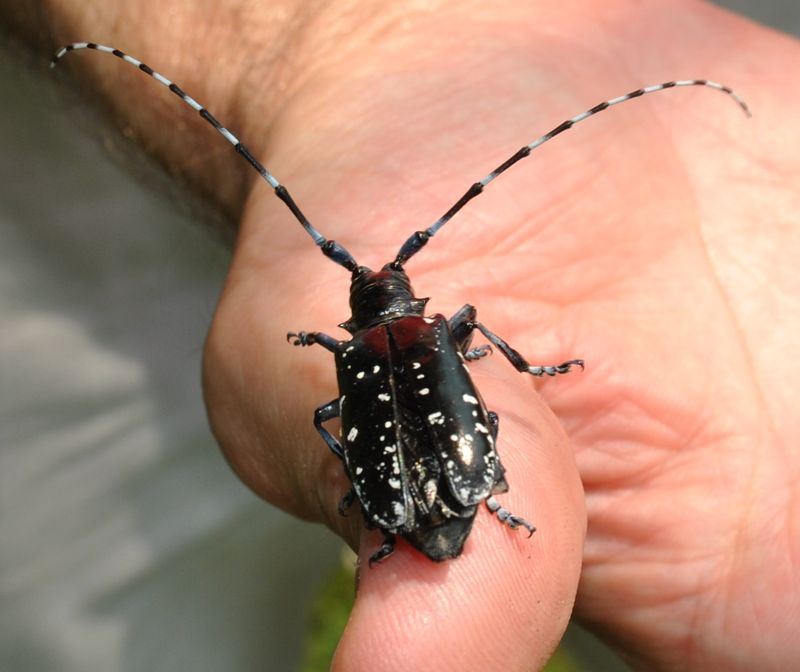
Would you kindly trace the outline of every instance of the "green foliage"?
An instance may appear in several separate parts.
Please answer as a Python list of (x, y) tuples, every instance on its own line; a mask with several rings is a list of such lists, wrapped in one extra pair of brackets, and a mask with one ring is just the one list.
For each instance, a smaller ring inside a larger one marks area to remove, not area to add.
[(299, 672), (328, 672), (331, 660), (348, 619), (355, 598), (354, 581), (355, 556), (346, 549), (338, 566), (325, 578), (311, 606), (303, 660), (299, 668)]

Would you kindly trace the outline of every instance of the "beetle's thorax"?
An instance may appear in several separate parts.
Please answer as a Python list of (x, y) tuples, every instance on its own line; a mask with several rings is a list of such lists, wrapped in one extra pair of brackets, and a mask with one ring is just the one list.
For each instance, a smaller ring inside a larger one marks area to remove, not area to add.
[(353, 333), (406, 316), (422, 315), (428, 298), (419, 299), (414, 296), (407, 274), (401, 269), (393, 268), (388, 264), (378, 272), (362, 266), (353, 274), (350, 291), (351, 318), (339, 326)]

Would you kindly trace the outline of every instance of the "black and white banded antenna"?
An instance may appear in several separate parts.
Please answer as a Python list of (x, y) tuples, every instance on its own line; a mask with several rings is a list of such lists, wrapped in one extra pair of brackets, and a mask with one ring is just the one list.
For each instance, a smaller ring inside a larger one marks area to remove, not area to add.
[(563, 122), (545, 134), (523, 147), (478, 182), (474, 183), (457, 202), (427, 229), (415, 232), (401, 247), (392, 265), (394, 269), (399, 269), (415, 254), (459, 211), (471, 200), (480, 194), (488, 184), (514, 164), (526, 157), (534, 150), (551, 139), (582, 121), (613, 106), (644, 95), (675, 87), (704, 86), (726, 93), (734, 100), (748, 117), (752, 116), (746, 102), (729, 87), (713, 81), (692, 79), (672, 81), (639, 89), (601, 103)]
[(176, 84), (151, 68), (140, 60), (112, 47), (89, 42), (75, 42), (62, 47), (51, 59), (50, 68), (54, 67), (69, 52), (82, 49), (90, 49), (111, 54), (136, 67), (166, 87), (196, 111), (224, 137), (234, 148), (262, 177), (273, 189), (276, 195), (283, 201), (323, 253), (324, 255), (353, 273), (357, 271), (359, 267), (352, 255), (342, 246), (334, 241), (326, 239), (321, 233), (314, 228), (299, 208), (285, 187), (256, 159), (245, 145), (240, 142), (238, 138), (220, 123), (208, 110), (186, 93)]

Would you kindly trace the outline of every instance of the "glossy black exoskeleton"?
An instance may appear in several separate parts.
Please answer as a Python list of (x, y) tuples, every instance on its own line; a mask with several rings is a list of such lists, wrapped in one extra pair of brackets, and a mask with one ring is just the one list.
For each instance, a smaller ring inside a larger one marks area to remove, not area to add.
[[(390, 264), (377, 272), (361, 266), (354, 271), (351, 287), (352, 318), (342, 325), (353, 337), (342, 342), (318, 332), (289, 334), (296, 345), (319, 344), (334, 353), (340, 396), (316, 410), (314, 424), (331, 450), (342, 459), (353, 488), (340, 508), (358, 498), (368, 525), (382, 529), (386, 541), (370, 560), (380, 560), (392, 551), (396, 533), (433, 560), (439, 561), (458, 556), (470, 531), (479, 503), (487, 501), (489, 508), (511, 527), (523, 526), (533, 533), (533, 525), (502, 508), (491, 496), (509, 489), (495, 447), (498, 423), (497, 415), (487, 410), (470, 377), (466, 362), (487, 354), (488, 346), (470, 349), (474, 329), (479, 329), (522, 371), (553, 374), (566, 372), (578, 359), (553, 367), (530, 367), (512, 348), (477, 321), (475, 309), (467, 304), (448, 321), (443, 315), (424, 316), (425, 299), (414, 298), (406, 272)], [(322, 423), (341, 416), (341, 442), (335, 438)]]
[[(67, 45), (54, 56), (52, 66), (71, 50), (88, 49), (109, 53), (139, 68), (168, 88), (209, 122), (263, 177), (327, 257), (351, 272), (351, 318), (340, 326), (351, 334), (350, 340), (338, 340), (319, 332), (288, 333), (295, 346), (318, 344), (334, 353), (340, 396), (315, 410), (314, 425), (332, 452), (342, 461), (352, 486), (339, 507), (342, 514), (357, 498), (367, 525), (384, 532), (384, 543), (371, 557), (370, 564), (391, 554), (398, 534), (435, 562), (459, 556), (470, 532), (479, 503), (485, 502), (490, 511), (511, 528), (524, 527), (532, 534), (535, 528), (527, 521), (508, 512), (493, 496), (508, 489), (496, 447), (498, 416), (486, 408), (468, 373), (467, 362), (485, 356), (493, 345), (520, 371), (537, 376), (565, 373), (573, 366), (584, 366), (577, 358), (556, 366), (530, 366), (520, 354), (476, 319), (476, 309), (467, 304), (448, 320), (441, 315), (424, 316), (426, 300), (415, 298), (403, 267), (453, 215), (505, 170), (563, 131), (605, 109), (643, 95), (675, 87), (706, 86), (729, 94), (749, 116), (746, 104), (729, 87), (707, 80), (678, 80), (639, 89), (601, 103), (564, 122), (522, 148), (469, 189), (443, 216), (427, 229), (415, 232), (401, 247), (394, 260), (377, 272), (359, 265), (344, 247), (322, 236), (308, 221), (287, 191), (231, 132), (181, 88), (137, 59), (111, 47), (86, 42)], [(337, 440), (322, 424), (340, 416), (342, 436)], [(471, 348), (471, 340), (477, 328), (492, 344)]]

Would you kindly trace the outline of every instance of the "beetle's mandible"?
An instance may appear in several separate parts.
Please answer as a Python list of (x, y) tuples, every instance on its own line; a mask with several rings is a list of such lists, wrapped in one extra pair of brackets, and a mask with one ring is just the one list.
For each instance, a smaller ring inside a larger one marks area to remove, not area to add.
[[(482, 358), (495, 346), (518, 371), (536, 376), (561, 374), (584, 363), (576, 358), (555, 366), (531, 366), (520, 354), (478, 320), (475, 307), (466, 304), (451, 317), (424, 314), (427, 299), (415, 298), (404, 265), (462, 208), (500, 174), (552, 138), (598, 112), (640, 96), (675, 87), (706, 86), (730, 95), (749, 117), (748, 105), (727, 86), (708, 80), (677, 80), (640, 89), (601, 103), (564, 122), (522, 148), (473, 186), (429, 228), (411, 234), (391, 262), (376, 271), (360, 265), (343, 246), (326, 238), (312, 226), (283, 186), (228, 129), (177, 85), (137, 59), (109, 46), (85, 42), (66, 45), (53, 56), (51, 67), (72, 50), (87, 49), (110, 53), (143, 71), (168, 88), (209, 122), (263, 177), (327, 257), (351, 273), (350, 304), (352, 316), (339, 326), (350, 332), (350, 340), (340, 340), (319, 332), (288, 333), (287, 337), (297, 347), (318, 344), (334, 354), (340, 396), (316, 409), (313, 424), (329, 448), (342, 462), (352, 487), (338, 506), (341, 514), (358, 499), (367, 526), (383, 531), (384, 543), (370, 558), (370, 565), (389, 556), (399, 534), (430, 559), (439, 561), (460, 556), (481, 502), (507, 526), (535, 532), (532, 524), (501, 506), (494, 496), (509, 489), (497, 451), (498, 415), (487, 409), (469, 374), (467, 362)], [(323, 423), (341, 417), (341, 436), (337, 439)], [(490, 344), (471, 347), (475, 330), (481, 332)]]

